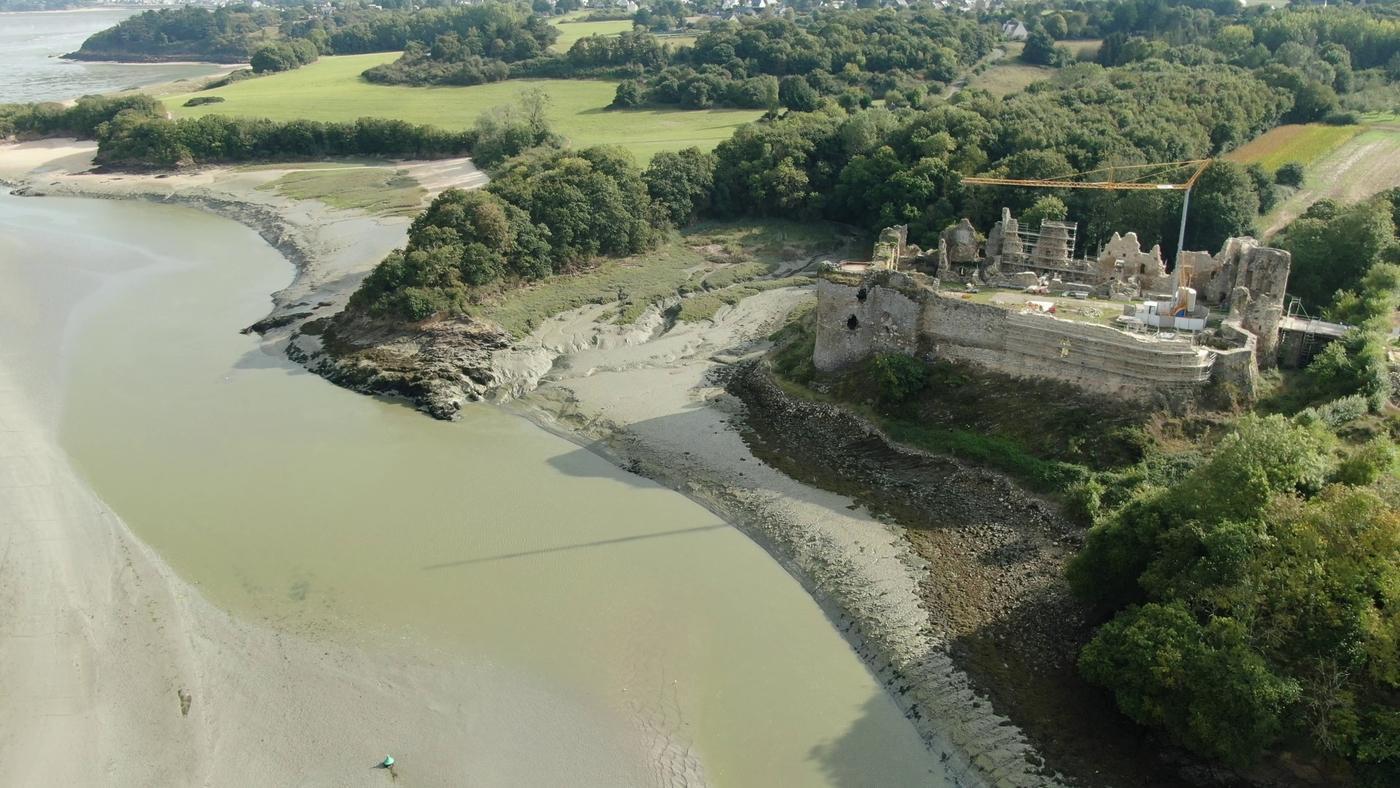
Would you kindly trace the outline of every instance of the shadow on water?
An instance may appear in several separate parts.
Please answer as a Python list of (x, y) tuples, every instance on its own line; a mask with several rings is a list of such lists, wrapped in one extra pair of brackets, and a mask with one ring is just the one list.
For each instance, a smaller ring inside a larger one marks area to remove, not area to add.
[(291, 375), (299, 374), (305, 371), (302, 367), (295, 364), (280, 353), (280, 346), (278, 352), (269, 352), (260, 345), (251, 349), (234, 363), (233, 368), (241, 370), (279, 370)]
[[(886, 775), (871, 772), (868, 767), (870, 754), (884, 750), (888, 740), (888, 727), (881, 723), (888, 713), (882, 707), (889, 702), (882, 694), (872, 695), (864, 704), (847, 731), (835, 739), (812, 747), (809, 757), (817, 762), (830, 785), (840, 788), (872, 788), (887, 786)], [(925, 780), (921, 780), (917, 785), (935, 787), (947, 785), (947, 781), (931, 769)]]
[(730, 526), (719, 524), (601, 540), (568, 545), (502, 554), (435, 564), (422, 567), (426, 570), (437, 570), (546, 554), (607, 546), (651, 539), (724, 529)]
[(547, 459), (548, 464), (565, 475), (578, 478), (601, 478), (615, 480), (640, 488), (653, 489), (659, 484), (645, 476), (636, 463), (621, 464), (605, 442), (595, 441), (583, 447)]

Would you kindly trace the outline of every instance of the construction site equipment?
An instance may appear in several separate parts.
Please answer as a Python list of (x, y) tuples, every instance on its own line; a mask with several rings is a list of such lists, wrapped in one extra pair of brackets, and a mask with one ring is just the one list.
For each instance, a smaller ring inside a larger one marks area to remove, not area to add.
[[(1047, 179), (1028, 179), (985, 177), (966, 177), (961, 180), (963, 184), (989, 186), (1009, 186), (1056, 189), (1139, 190), (1163, 190), (1184, 192), (1177, 248), (1179, 256), (1184, 245), (1184, 234), (1192, 189), (1213, 159), (1198, 159), (1163, 163), (1128, 165), (1118, 165)], [(1148, 182), (1149, 178), (1164, 172), (1188, 167), (1195, 167), (1185, 181), (1173, 183)], [(1074, 180), (1082, 177), (1107, 174), (1107, 180)], [(1142, 173), (1130, 179), (1120, 180), (1119, 175)]]

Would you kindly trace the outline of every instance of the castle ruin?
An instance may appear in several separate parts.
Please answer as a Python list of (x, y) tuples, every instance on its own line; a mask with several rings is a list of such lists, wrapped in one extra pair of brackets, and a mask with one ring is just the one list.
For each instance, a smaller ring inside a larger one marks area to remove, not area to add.
[[(1191, 394), (1211, 382), (1227, 386), (1238, 399), (1251, 400), (1257, 396), (1259, 370), (1277, 365), (1282, 338), (1292, 327), (1283, 304), (1291, 259), (1286, 251), (1264, 247), (1252, 238), (1230, 238), (1219, 253), (1184, 252), (1170, 273), (1157, 246), (1144, 251), (1135, 233), (1115, 234), (1094, 258), (1074, 259), (1075, 224), (1044, 221), (1038, 231), (1028, 233), (1006, 210), (984, 240), (967, 219), (941, 233), (938, 254), (926, 256), (907, 244), (905, 227), (886, 229), (870, 263), (847, 263), (823, 273), (818, 283), (814, 364), (819, 371), (837, 370), (877, 353), (893, 352), (965, 362), (1014, 376), (1059, 380), (1099, 394), (1147, 400)], [(1055, 302), (1054, 293), (1074, 300)], [(1095, 317), (1066, 317), (1067, 312)]]

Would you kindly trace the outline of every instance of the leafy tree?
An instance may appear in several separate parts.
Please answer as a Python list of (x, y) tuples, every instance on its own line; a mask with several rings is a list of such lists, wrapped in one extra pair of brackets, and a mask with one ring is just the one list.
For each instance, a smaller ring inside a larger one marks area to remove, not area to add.
[(314, 44), (305, 38), (279, 41), (261, 46), (250, 59), (250, 65), (255, 73), (265, 73), (291, 70), (315, 61), (319, 54)]
[(407, 246), (387, 256), (364, 281), (351, 300), (351, 312), (411, 320), (466, 311), (484, 287), (542, 278), (590, 262), (595, 256), (635, 254), (656, 242), (660, 210), (652, 204), (645, 182), (629, 154), (617, 148), (590, 148), (578, 152), (536, 147), (499, 165), (486, 189), (471, 191), (449, 190), (438, 196), (410, 227)]
[(1364, 762), (1390, 761), (1400, 755), (1400, 740), (1393, 735), (1394, 690), (1400, 687), (1400, 624), (1395, 601), (1400, 595), (1400, 515), (1390, 498), (1371, 487), (1393, 472), (1396, 453), (1388, 439), (1346, 450), (1337, 464), (1337, 441), (1326, 428), (1352, 407), (1343, 399), (1289, 421), (1280, 416), (1246, 416), (1205, 462), (1168, 487), (1146, 488), (1092, 529), (1084, 550), (1070, 564), (1069, 580), (1076, 593), (1118, 611), (1081, 652), (1080, 669), (1086, 678), (1111, 690), (1121, 710), (1139, 723), (1160, 728), (1192, 750), (1244, 767), (1287, 734), (1305, 734), (1316, 748)]
[(549, 100), (548, 95), (537, 89), (522, 92), (517, 104), (494, 108), (478, 117), (474, 129), (476, 139), (472, 151), (474, 161), (484, 168), (492, 168), (509, 158), (533, 147), (560, 145), (561, 140), (551, 129), (545, 115)]
[(1300, 696), (1299, 684), (1274, 674), (1264, 659), (1248, 645), (1245, 628), (1229, 618), (1217, 617), (1203, 627), (1183, 602), (1174, 602), (1130, 608), (1101, 629), (1080, 655), (1080, 670), (1089, 681), (1113, 689), (1120, 710), (1141, 724), (1165, 728), (1189, 747), (1237, 765), (1248, 764), (1283, 731), (1285, 710)]
[(804, 112), (813, 111), (818, 108), (819, 96), (807, 80), (799, 76), (790, 76), (782, 79), (779, 84), (778, 93), (778, 100), (781, 105), (795, 111)]
[(624, 80), (617, 86), (611, 106), (619, 108), (634, 108), (642, 105), (645, 101), (641, 83), (637, 80)]
[(1039, 228), (1045, 220), (1064, 221), (1068, 214), (1068, 209), (1061, 200), (1053, 196), (1047, 196), (1039, 199), (1026, 211), (1022, 215), (1019, 221), (1027, 227)]
[(1254, 182), (1244, 166), (1233, 162), (1218, 160), (1208, 166), (1194, 188), (1187, 226), (1187, 243), (1189, 248), (1214, 250), (1219, 248), (1228, 237), (1253, 234), (1260, 204)]
[(1026, 62), (1037, 65), (1056, 65), (1055, 39), (1041, 27), (1030, 31), (1020, 58)]
[(1112, 610), (1147, 599), (1149, 590), (1164, 594), (1183, 566), (1201, 558), (1199, 550), (1215, 525), (1245, 522), (1261, 516), (1274, 494), (1320, 489), (1331, 469), (1330, 442), (1320, 429), (1290, 424), (1282, 416), (1250, 417), (1241, 420), (1235, 433), (1222, 441), (1208, 461), (1169, 490), (1147, 488), (1119, 511), (1090, 530), (1083, 550), (1069, 564), (1067, 574), (1071, 586), (1082, 598)]
[(1308, 377), (1319, 396), (1332, 397), (1357, 394), (1365, 397), (1371, 408), (1379, 412), (1391, 394), (1384, 333), (1373, 329), (1355, 328), (1340, 340), (1330, 343), (1317, 354), (1307, 368)]
[(689, 224), (702, 212), (708, 209), (710, 196), (713, 189), (715, 156), (692, 147), (676, 152), (664, 151), (656, 154), (642, 175), (650, 195), (657, 207), (671, 224), (677, 227), (683, 227)]
[(1314, 305), (1327, 305), (1339, 290), (1355, 290), (1363, 276), (1395, 240), (1395, 226), (1390, 205), (1382, 200), (1372, 200), (1343, 208), (1328, 203), (1316, 206), (1301, 218), (1289, 224), (1276, 241), (1279, 246), (1290, 251), (1293, 257), (1289, 291)]

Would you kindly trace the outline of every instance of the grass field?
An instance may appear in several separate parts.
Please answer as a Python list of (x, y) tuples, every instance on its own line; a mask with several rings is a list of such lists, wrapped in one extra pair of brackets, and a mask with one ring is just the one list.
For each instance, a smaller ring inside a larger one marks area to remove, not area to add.
[(420, 87), (373, 85), (358, 78), (365, 69), (398, 57), (394, 52), (324, 58), (303, 68), (237, 83), (198, 94), (224, 96), (226, 102), (191, 108), (181, 106), (192, 94), (180, 94), (163, 100), (175, 118), (213, 114), (271, 118), (276, 120), (307, 119), (343, 122), (365, 116), (393, 118), (451, 129), (467, 129), (481, 113), (493, 107), (513, 103), (521, 91), (532, 86), (543, 89), (552, 99), (548, 114), (555, 129), (577, 147), (613, 143), (628, 148), (643, 164), (659, 151), (695, 146), (708, 150), (729, 137), (737, 126), (759, 118), (761, 110), (690, 110), (650, 109), (607, 111), (617, 83), (599, 80), (516, 80), (466, 87)]
[(1055, 69), (1023, 63), (1018, 59), (1025, 45), (1020, 42), (1010, 42), (1005, 45), (1004, 54), (979, 73), (975, 74), (968, 80), (967, 87), (985, 90), (995, 96), (1002, 97), (1018, 92), (1033, 83), (1050, 77), (1055, 73)]
[(1056, 69), (1015, 62), (1013, 63), (1002, 63), (991, 66), (981, 73), (974, 76), (969, 83), (970, 88), (986, 90), (994, 96), (1005, 96), (1021, 91), (1032, 83), (1047, 79), (1056, 74)]
[[(1005, 54), (980, 73), (972, 76), (967, 87), (985, 90), (995, 96), (1006, 96), (1023, 90), (1031, 84), (1049, 78), (1055, 74), (1057, 69), (1049, 67), (1028, 64), (1020, 61), (1019, 57), (1025, 47), (1023, 42), (1009, 42), (1004, 46)], [(1059, 41), (1057, 45), (1066, 47), (1077, 59), (1083, 53), (1096, 54), (1103, 41), (1096, 39)]]
[(284, 196), (299, 200), (315, 199), (337, 208), (363, 210), (374, 215), (414, 215), (421, 208), (426, 192), (406, 171), (387, 167), (371, 166), (350, 166), (346, 167), (313, 167), (289, 173), (258, 188), (276, 191)]
[(560, 31), (561, 35), (551, 47), (551, 51), (566, 52), (579, 39), (592, 35), (612, 36), (632, 30), (633, 24), (630, 20), (621, 20), (590, 22), (576, 21), (568, 17), (562, 17), (551, 21)]
[(686, 33), (679, 33), (677, 34), (658, 34), (657, 37), (662, 44), (670, 45), (673, 51), (684, 46), (693, 46), (698, 38), (698, 35)]
[(1260, 163), (1269, 173), (1286, 163), (1300, 163), (1306, 168), (1326, 154), (1338, 148), (1363, 130), (1363, 126), (1336, 126), (1321, 124), (1291, 124), (1275, 128), (1226, 155), (1226, 159), (1246, 164)]
[(1400, 186), (1400, 124), (1382, 123), (1350, 128), (1358, 131), (1333, 149), (1325, 151), (1307, 166), (1303, 187), (1292, 194), (1260, 222), (1266, 237), (1271, 236), (1318, 199), (1331, 199), (1344, 204), (1360, 201), (1388, 188)]
[(1073, 55), (1077, 59), (1083, 56), (1092, 56), (1096, 55), (1102, 44), (1102, 39), (1085, 39), (1081, 40), (1066, 40), (1058, 41), (1057, 45), (1066, 47)]
[(993, 95), (999, 97), (1018, 92), (1033, 83), (1051, 77), (1057, 70), (1048, 67), (1026, 64), (1018, 59), (1025, 45), (1020, 42), (1012, 42), (1005, 45), (1005, 55), (981, 72), (972, 76), (968, 83), (969, 88), (986, 90)]
[[(621, 20), (586, 22), (580, 20), (587, 12), (576, 12), (566, 16), (553, 19), (551, 23), (560, 30), (561, 35), (551, 47), (552, 52), (567, 52), (578, 39), (592, 35), (613, 36), (633, 29), (633, 23), (629, 20)], [(683, 46), (692, 46), (698, 36), (689, 34), (662, 34), (655, 34), (661, 43), (670, 45), (673, 50)]]

